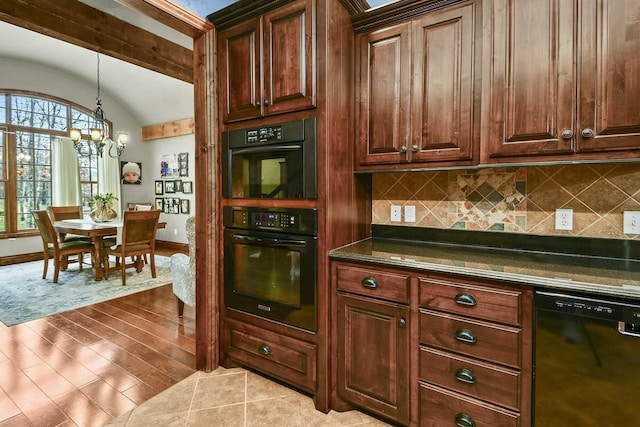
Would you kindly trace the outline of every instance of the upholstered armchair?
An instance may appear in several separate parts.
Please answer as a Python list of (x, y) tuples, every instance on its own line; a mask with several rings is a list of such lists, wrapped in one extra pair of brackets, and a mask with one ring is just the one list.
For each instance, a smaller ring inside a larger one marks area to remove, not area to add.
[(179, 317), (183, 317), (184, 307), (184, 303), (191, 306), (195, 305), (195, 216), (189, 216), (186, 221), (185, 226), (188, 241), (189, 255), (181, 254), (175, 254), (171, 256), (170, 263), (173, 281), (173, 293), (176, 295), (177, 307)]

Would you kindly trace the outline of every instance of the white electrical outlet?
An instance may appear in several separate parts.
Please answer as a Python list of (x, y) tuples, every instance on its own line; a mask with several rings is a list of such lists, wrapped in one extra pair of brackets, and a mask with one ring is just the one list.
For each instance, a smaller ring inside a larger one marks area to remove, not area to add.
[(556, 218), (555, 230), (573, 230), (573, 209), (556, 209)]
[(401, 222), (401, 206), (397, 205), (393, 205), (391, 206), (390, 215), (390, 221), (393, 222)]
[(404, 208), (404, 212), (405, 222), (410, 223), (415, 223), (416, 221), (416, 207), (413, 205), (406, 205)]
[(640, 212), (636, 211), (623, 211), (623, 234), (640, 234)]

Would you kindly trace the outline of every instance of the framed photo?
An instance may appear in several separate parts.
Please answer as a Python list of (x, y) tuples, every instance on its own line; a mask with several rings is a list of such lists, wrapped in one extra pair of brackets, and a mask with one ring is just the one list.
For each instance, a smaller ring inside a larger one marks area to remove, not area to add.
[(190, 212), (190, 203), (189, 199), (181, 199), (181, 203), (180, 210), (182, 214), (189, 214)]
[(175, 193), (175, 181), (173, 180), (166, 180), (168, 181), (164, 181), (164, 192), (167, 193)]
[(179, 176), (179, 167), (178, 156), (175, 154), (166, 154), (162, 156), (160, 164), (160, 173), (162, 178), (170, 178)]
[(182, 192), (183, 190), (183, 184), (182, 180), (175, 180), (174, 183), (174, 189), (176, 193), (178, 192)]
[(187, 177), (188, 175), (188, 153), (184, 152), (186, 153), (180, 153), (178, 154), (179, 176), (183, 177)]
[(180, 198), (172, 198), (171, 201), (172, 204), (170, 213), (175, 214), (179, 214), (180, 212)]
[(182, 192), (186, 194), (190, 194), (193, 193), (193, 185), (192, 181), (183, 181), (182, 184)]
[(163, 195), (164, 193), (164, 185), (163, 181), (155, 181), (155, 195)]
[(164, 199), (162, 198), (156, 198), (155, 201), (155, 209), (163, 211), (164, 209)]
[(142, 177), (141, 172), (142, 166), (141, 162), (129, 162), (121, 161), (120, 166), (122, 174), (122, 178), (121, 183), (124, 184), (138, 184), (138, 185), (142, 183)]
[(172, 198), (164, 198), (163, 201), (163, 212), (168, 214), (171, 213), (171, 202)]

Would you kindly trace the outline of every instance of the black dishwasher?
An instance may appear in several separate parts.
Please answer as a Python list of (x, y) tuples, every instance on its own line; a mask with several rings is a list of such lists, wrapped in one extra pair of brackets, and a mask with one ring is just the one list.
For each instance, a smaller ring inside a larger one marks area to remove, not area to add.
[(575, 426), (612, 427), (640, 425), (640, 417), (636, 405), (640, 400), (640, 302), (617, 299), (537, 291), (535, 297), (535, 323), (534, 394), (534, 424), (538, 427), (560, 427)]

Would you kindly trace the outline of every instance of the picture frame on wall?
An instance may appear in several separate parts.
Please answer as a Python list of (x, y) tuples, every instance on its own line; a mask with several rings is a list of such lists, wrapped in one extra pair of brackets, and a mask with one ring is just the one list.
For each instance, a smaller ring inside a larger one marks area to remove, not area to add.
[(189, 199), (181, 199), (181, 205), (180, 209), (182, 214), (189, 214), (190, 212), (190, 203)]
[(174, 189), (176, 193), (184, 191), (183, 190), (183, 184), (182, 180), (175, 180), (174, 183)]
[(183, 181), (182, 184), (182, 192), (185, 194), (189, 194), (193, 193), (193, 185), (192, 181)]
[(166, 180), (168, 181), (164, 181), (164, 192), (167, 193), (175, 193), (175, 181), (173, 180)]
[(163, 195), (164, 193), (164, 185), (163, 181), (156, 180), (155, 183), (155, 195)]
[(188, 153), (184, 152), (178, 154), (179, 176), (182, 177), (187, 177), (188, 175)]
[(155, 209), (163, 211), (164, 209), (164, 199), (162, 198), (156, 198), (155, 201)]
[(172, 200), (171, 213), (174, 214), (179, 214), (180, 212), (180, 198), (173, 198)]

